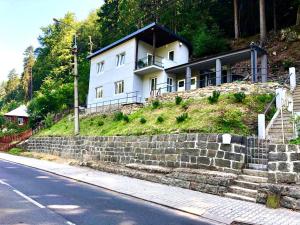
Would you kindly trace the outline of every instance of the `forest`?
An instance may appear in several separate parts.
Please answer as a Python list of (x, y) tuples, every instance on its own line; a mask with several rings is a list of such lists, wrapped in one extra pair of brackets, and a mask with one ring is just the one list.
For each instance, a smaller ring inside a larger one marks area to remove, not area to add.
[[(196, 58), (229, 50), (233, 44), (244, 38), (260, 34), (260, 44), (264, 44), (271, 32), (275, 33), (286, 27), (299, 26), (300, 22), (300, 0), (173, 0), (105, 0), (103, 5), (99, 9), (95, 9), (84, 21), (78, 21), (73, 13), (67, 12), (63, 18), (58, 19), (76, 28), (78, 35), (79, 91), (80, 105), (85, 106), (87, 97), (90, 65), (86, 57), (92, 52), (111, 43), (132, 32), (151, 23), (156, 22), (171, 29), (191, 42), (193, 47), (193, 58)], [(7, 80), (0, 85), (0, 110), (1, 114), (11, 110), (22, 104), (27, 104), (31, 118), (32, 127), (39, 121), (43, 120), (47, 115), (54, 114), (73, 107), (73, 63), (72, 48), (75, 31), (67, 26), (53, 23), (43, 27), (38, 38), (40, 45), (36, 50), (30, 46), (24, 51), (24, 71), (18, 75), (13, 68), (9, 74)]]

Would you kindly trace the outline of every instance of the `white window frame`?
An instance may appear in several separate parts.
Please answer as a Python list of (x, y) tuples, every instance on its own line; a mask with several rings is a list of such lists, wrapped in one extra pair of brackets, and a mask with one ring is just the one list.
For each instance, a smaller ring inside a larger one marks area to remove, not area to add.
[[(168, 52), (168, 60), (173, 61), (175, 61), (175, 51), (173, 50), (169, 51)], [(170, 53), (173, 52), (173, 59), (170, 59)]]
[(125, 61), (126, 53), (124, 52), (121, 53), (116, 55), (116, 66), (119, 67), (124, 65), (125, 63)]
[(23, 117), (18, 117), (17, 119), (19, 127), (20, 126), (24, 125), (24, 118)]
[[(103, 97), (103, 86), (100, 86), (95, 88), (96, 99), (102, 99)], [(99, 95), (97, 94), (99, 93)], [(99, 92), (98, 91), (99, 89)]]
[(191, 77), (191, 81), (194, 80), (195, 80), (195, 82), (193, 85), (191, 82), (191, 90), (197, 89), (197, 77)]
[[(177, 83), (177, 91), (185, 91), (186, 84), (185, 79), (180, 79), (182, 80), (178, 80)], [(179, 83), (182, 82), (183, 82), (184, 86), (183, 87), (179, 87)]]
[(100, 61), (102, 62), (98, 62), (97, 65), (97, 74), (103, 73), (104, 71), (104, 67), (105, 61)]
[[(157, 79), (158, 81), (157, 77), (151, 77), (150, 80), (150, 91), (157, 91)], [(155, 89), (152, 88), (152, 82), (154, 79)]]
[(171, 77), (167, 77), (167, 92), (173, 92), (174, 79)]
[(125, 87), (124, 80), (122, 80), (114, 82), (115, 88), (115, 95), (123, 94), (125, 89)]
[[(149, 66), (153, 64), (153, 54), (149, 53), (147, 53), (147, 66)], [(150, 64), (149, 62), (149, 56), (151, 56)]]

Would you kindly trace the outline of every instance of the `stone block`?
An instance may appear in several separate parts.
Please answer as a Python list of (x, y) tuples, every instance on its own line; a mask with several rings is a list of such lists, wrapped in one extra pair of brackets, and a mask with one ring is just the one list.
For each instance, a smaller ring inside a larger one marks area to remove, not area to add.
[(239, 162), (233, 161), (232, 164), (232, 169), (240, 170), (244, 167), (244, 163), (243, 162)]
[(280, 183), (285, 183), (292, 184), (296, 183), (296, 174), (294, 173), (281, 172), (277, 172), (276, 174), (277, 182)]
[(210, 164), (210, 159), (207, 157), (198, 157), (197, 160), (197, 164), (211, 165)]
[(298, 150), (298, 146), (296, 145), (287, 145), (288, 151), (291, 152), (297, 152)]
[(300, 161), (295, 161), (297, 162), (293, 162), (293, 171), (299, 173), (300, 173)]
[(208, 135), (206, 134), (198, 134), (198, 142), (207, 142), (208, 138)]
[(207, 149), (215, 150), (219, 150), (219, 143), (214, 143), (212, 142), (207, 144)]
[(230, 144), (221, 144), (220, 146), (220, 150), (231, 152), (232, 148), (232, 145)]
[(286, 162), (279, 162), (278, 165), (278, 170), (282, 172), (290, 172), (290, 164)]
[(207, 141), (210, 142), (217, 142), (218, 135), (214, 134), (209, 134), (208, 137)]
[(300, 152), (298, 153), (290, 153), (290, 161), (300, 161)]
[(231, 166), (230, 160), (220, 159), (215, 159), (215, 166), (221, 167), (225, 167), (230, 168)]
[(190, 157), (187, 155), (182, 155), (181, 157), (181, 161), (184, 162), (189, 162), (190, 161)]
[(269, 161), (287, 161), (287, 155), (286, 153), (278, 152), (279, 153), (275, 152), (270, 152), (269, 155)]
[(283, 144), (278, 144), (277, 147), (277, 152), (286, 152), (287, 150), (287, 145)]
[(277, 145), (273, 144), (270, 144), (268, 147), (268, 151), (271, 152), (275, 152), (276, 150)]
[(239, 162), (243, 160), (243, 155), (236, 153), (225, 152), (225, 157), (223, 158), (230, 160), (237, 161)]
[(207, 157), (214, 158), (212, 157), (216, 157), (217, 150), (210, 150), (210, 148), (207, 152)]
[(200, 152), (200, 156), (207, 156), (207, 150), (201, 150)]
[(219, 158), (224, 158), (225, 152), (223, 151), (218, 151), (216, 157)]
[(287, 196), (283, 196), (280, 201), (280, 205), (285, 208), (294, 209), (298, 208), (297, 207), (297, 200), (293, 198)]
[(273, 171), (277, 170), (276, 169), (276, 163), (269, 162), (268, 165), (268, 170)]

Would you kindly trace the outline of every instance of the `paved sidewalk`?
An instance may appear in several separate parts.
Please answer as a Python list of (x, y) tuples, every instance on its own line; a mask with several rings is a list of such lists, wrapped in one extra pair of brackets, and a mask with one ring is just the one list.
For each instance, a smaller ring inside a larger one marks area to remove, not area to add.
[(46, 171), (73, 179), (91, 184), (135, 197), (180, 210), (198, 215), (202, 217), (215, 220), (229, 225), (233, 220), (264, 225), (300, 225), (300, 213), (291, 211), (287, 209), (269, 209), (262, 205), (253, 203), (236, 200), (180, 188), (150, 182), (128, 177), (98, 171), (87, 168), (78, 167), (41, 160), (0, 153), (0, 159), (6, 160)]

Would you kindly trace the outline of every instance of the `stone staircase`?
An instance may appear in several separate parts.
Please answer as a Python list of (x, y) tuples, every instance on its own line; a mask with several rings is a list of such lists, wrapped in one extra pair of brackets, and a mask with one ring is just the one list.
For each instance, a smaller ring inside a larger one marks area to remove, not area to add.
[(293, 96), (293, 110), (296, 114), (296, 112), (300, 112), (300, 86), (298, 85), (297, 85), (294, 91)]
[(244, 169), (242, 174), (237, 177), (239, 178), (235, 180), (232, 186), (229, 187), (229, 192), (223, 194), (227, 197), (235, 199), (247, 201), (252, 202), (256, 202), (257, 191), (260, 184), (263, 183), (267, 183), (267, 175), (268, 177), (267, 171), (248, 169)]
[[(286, 110), (283, 110), (282, 115), (282, 119), (280, 111), (279, 113), (273, 122), (273, 123), (269, 130), (268, 135), (268, 139), (269, 139), (271, 143), (283, 143), (282, 124), (283, 121), (283, 129), (285, 142), (293, 138), (293, 128), (292, 117), (292, 113)], [(300, 94), (299, 96), (299, 107), (300, 105)]]

